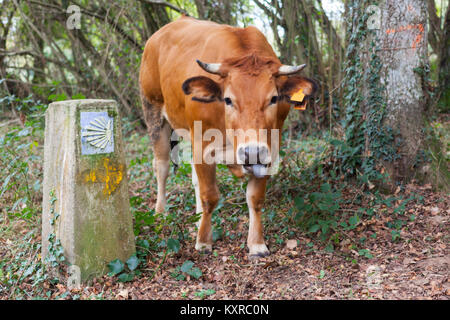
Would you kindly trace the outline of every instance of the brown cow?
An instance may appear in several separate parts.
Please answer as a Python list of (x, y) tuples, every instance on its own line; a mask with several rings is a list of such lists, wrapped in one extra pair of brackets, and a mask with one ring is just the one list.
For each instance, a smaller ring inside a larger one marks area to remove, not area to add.
[[(165, 190), (169, 169), (170, 141), (173, 128), (189, 130), (195, 159), (197, 149), (205, 150), (211, 142), (202, 138), (204, 133), (214, 128), (227, 137), (222, 145), (232, 144), (233, 163), (228, 162), (230, 170), (237, 176), (250, 175), (246, 195), (250, 215), (247, 245), (251, 256), (264, 256), (270, 254), (264, 241), (261, 213), (270, 166), (278, 155), (278, 149), (281, 139), (280, 133), (274, 140), (271, 133), (281, 129), (290, 109), (290, 98), (297, 92), (306, 97), (302, 103), (306, 104), (317, 88), (311, 79), (293, 75), (301, 71), (305, 66), (286, 66), (281, 63), (263, 34), (255, 27), (239, 28), (183, 17), (159, 29), (146, 43), (140, 70), (140, 86), (145, 119), (153, 146), (154, 156), (153, 166), (156, 171), (158, 188), (156, 212), (164, 212), (166, 203)], [(216, 163), (194, 162), (192, 169), (192, 178), (196, 193), (197, 212), (202, 212), (195, 249), (208, 252), (212, 251), (212, 238), (211, 215), (220, 198), (216, 180)], [(201, 133), (195, 133), (194, 126), (199, 120), (201, 124)], [(246, 135), (249, 129), (254, 129), (257, 135)], [(261, 129), (266, 130), (267, 134), (263, 142)], [(230, 128), (238, 132), (229, 137)], [(205, 157), (200, 150), (200, 161)]]

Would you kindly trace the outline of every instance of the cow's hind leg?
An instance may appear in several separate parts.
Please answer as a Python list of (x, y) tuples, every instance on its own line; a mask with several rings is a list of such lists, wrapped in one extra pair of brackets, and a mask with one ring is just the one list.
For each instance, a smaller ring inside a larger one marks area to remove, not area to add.
[(170, 142), (171, 128), (169, 124), (165, 122), (162, 128), (158, 139), (154, 142), (153, 149), (154, 155), (153, 164), (153, 168), (156, 173), (157, 183), (157, 200), (155, 210), (157, 213), (161, 213), (165, 211), (166, 201), (166, 182), (168, 177), (170, 164)]
[(261, 210), (265, 199), (266, 184), (267, 178), (261, 178), (251, 177), (248, 183), (246, 195), (250, 218), (249, 219), (249, 230), (247, 242), (250, 257), (263, 257), (269, 255), (270, 253), (264, 242), (263, 227), (261, 218), (262, 212)]
[(157, 213), (161, 213), (165, 211), (166, 201), (166, 197), (165, 193), (166, 187), (166, 181), (169, 173), (170, 161), (170, 152), (171, 148), (170, 139), (172, 130), (169, 124), (162, 116), (161, 112), (162, 106), (158, 106), (150, 103), (143, 95), (142, 97), (143, 107), (143, 111), (148, 132), (153, 148), (154, 159), (153, 160), (153, 169), (156, 174), (157, 182), (157, 200), (155, 210)]

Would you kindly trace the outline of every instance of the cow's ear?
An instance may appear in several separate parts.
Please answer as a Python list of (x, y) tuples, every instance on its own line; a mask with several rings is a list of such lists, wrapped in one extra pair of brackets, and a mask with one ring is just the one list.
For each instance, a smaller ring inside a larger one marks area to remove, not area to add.
[(281, 96), (288, 98), (288, 101), (297, 93), (301, 92), (303, 94), (307, 97), (313, 96), (316, 92), (318, 88), (317, 83), (313, 80), (304, 77), (296, 76), (292, 76), (281, 82), (279, 91)]
[(203, 76), (199, 76), (197, 77), (189, 78), (184, 82), (182, 86), (183, 92), (187, 95), (192, 95), (192, 100), (201, 102), (208, 103), (216, 101), (221, 100), (222, 95), (222, 91), (218, 83), (207, 77)]

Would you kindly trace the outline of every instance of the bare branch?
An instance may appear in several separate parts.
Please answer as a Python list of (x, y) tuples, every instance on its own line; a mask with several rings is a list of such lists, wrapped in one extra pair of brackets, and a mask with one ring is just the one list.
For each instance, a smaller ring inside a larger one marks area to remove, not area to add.
[[(136, 49), (141, 50), (141, 46), (132, 36), (128, 35), (125, 31), (106, 15), (102, 15), (98, 14), (92, 10), (89, 10), (74, 1), (71, 1), (80, 7), (82, 13), (94, 18), (107, 22), (115, 31), (125, 39), (131, 43)], [(43, 3), (35, 0), (29, 0), (29, 2), (40, 6), (49, 8), (57, 10), (60, 12), (66, 13), (66, 10), (62, 7), (55, 5), (47, 3)]]
[(151, 4), (160, 5), (165, 6), (173, 10), (183, 14), (188, 15), (187, 11), (176, 6), (168, 2), (160, 0), (138, 0), (141, 2)]
[(13, 51), (9, 51), (1, 49), (0, 50), (0, 56), (16, 56), (25, 55), (38, 56), (37, 54), (29, 50)]

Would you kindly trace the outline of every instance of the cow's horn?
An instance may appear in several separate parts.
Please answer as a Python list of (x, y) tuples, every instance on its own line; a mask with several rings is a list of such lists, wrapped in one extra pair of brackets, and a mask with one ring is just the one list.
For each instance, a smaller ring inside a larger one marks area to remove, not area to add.
[(207, 72), (214, 74), (222, 75), (221, 71), (220, 73), (221, 65), (220, 63), (205, 63), (199, 60), (196, 60), (200, 67)]
[(280, 66), (280, 67), (278, 71), (278, 75), (289, 75), (297, 73), (304, 69), (306, 66), (306, 64), (301, 64), (303, 65), (296, 66), (284, 65)]

